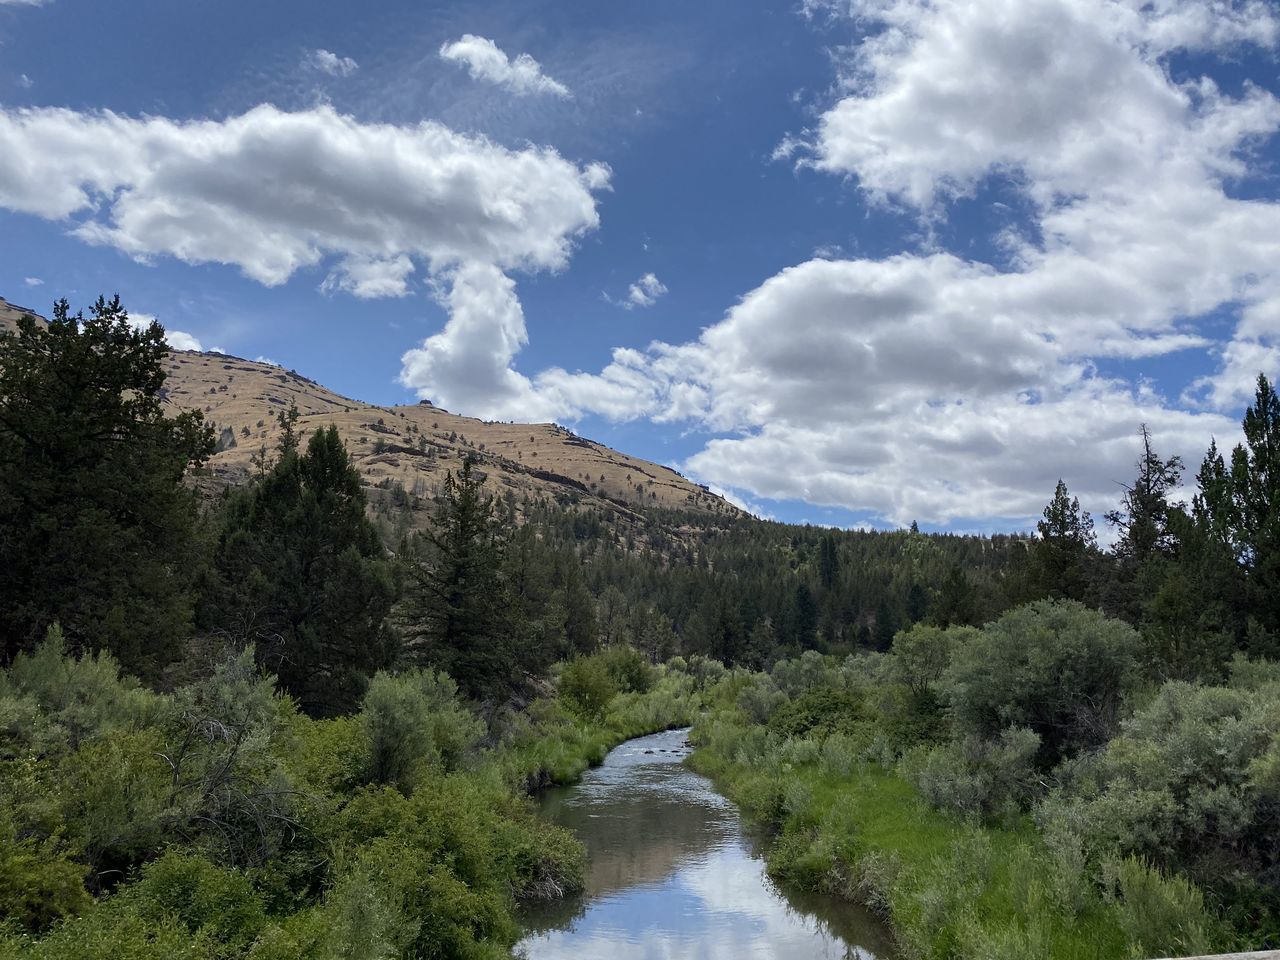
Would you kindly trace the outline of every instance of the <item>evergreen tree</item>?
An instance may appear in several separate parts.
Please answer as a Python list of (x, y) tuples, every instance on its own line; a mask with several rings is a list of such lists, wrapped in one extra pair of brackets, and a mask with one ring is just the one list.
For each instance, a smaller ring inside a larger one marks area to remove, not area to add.
[(819, 578), (824, 590), (829, 591), (835, 588), (840, 567), (838, 552), (834, 535), (829, 532), (819, 542), (818, 564)]
[(1180, 483), (1184, 464), (1178, 455), (1166, 460), (1155, 453), (1147, 426), (1143, 424), (1140, 429), (1143, 449), (1137, 464), (1138, 475), (1133, 484), (1125, 488), (1121, 509), (1106, 513), (1107, 522), (1119, 529), (1120, 535), (1113, 550), (1116, 556), (1136, 569), (1155, 554), (1168, 555), (1172, 552), (1173, 544), (1168, 522), (1171, 505), (1167, 497)]
[(1265, 375), (1259, 375), (1254, 402), (1246, 411), (1242, 424), (1246, 442), (1235, 446), (1228, 467), (1214, 445), (1209, 450), (1199, 475), (1200, 491), (1195, 504), (1196, 517), (1204, 527), (1231, 549), (1245, 576), (1249, 594), (1249, 605), (1261, 628), (1256, 653), (1274, 653), (1280, 646), (1280, 399)]
[(31, 647), (57, 621), (72, 648), (110, 648), (127, 671), (153, 677), (173, 656), (192, 626), (191, 572), (196, 566), (196, 497), (183, 483), (184, 473), (213, 454), (213, 434), (198, 411), (166, 416), (164, 396), (166, 345), (160, 324), (135, 329), (118, 297), (95, 302), (88, 317), (70, 314), (67, 301), (59, 301), (47, 326), (28, 315), (20, 319), (16, 333), (0, 333), (0, 570), (0, 636), (4, 661)]
[(1180, 483), (1183, 462), (1177, 455), (1165, 461), (1155, 453), (1147, 426), (1141, 426), (1142, 452), (1137, 464), (1137, 477), (1131, 486), (1125, 487), (1121, 508), (1107, 512), (1106, 519), (1120, 534), (1112, 552), (1115, 564), (1103, 590), (1105, 606), (1109, 612), (1132, 623), (1140, 622), (1143, 606), (1159, 589), (1168, 567), (1167, 560), (1176, 552), (1177, 542), (1171, 527), (1171, 515), (1181, 506), (1169, 503), (1168, 496)]
[(493, 498), (483, 491), (483, 478), (477, 475), (469, 458), (458, 474), (447, 474), (434, 523), (423, 536), (422, 555), (412, 570), (416, 587), (410, 597), (409, 615), (421, 637), (414, 656), (450, 673), (466, 696), (479, 700), (504, 697), (523, 683), (523, 669), (538, 658), (519, 651), (509, 614), (509, 591), (502, 572), (505, 542), (495, 511)]
[(1091, 593), (1092, 567), (1097, 555), (1096, 538), (1090, 513), (1081, 509), (1078, 498), (1070, 497), (1065, 483), (1060, 479), (1056, 485), (1054, 497), (1044, 510), (1043, 519), (1037, 523), (1039, 538), (1032, 548), (1028, 581), (1032, 597), (1084, 600)]
[(276, 463), (253, 486), (230, 493), (224, 506), (214, 552), (212, 579), (202, 611), (203, 626), (225, 632), (238, 644), (253, 643), (260, 663), (276, 674), (282, 684), (311, 715), (329, 715), (355, 709), (373, 672), (391, 665), (397, 644), (385, 621), (397, 594), (394, 567), (366, 513), (360, 478), (334, 425), (312, 434), (305, 453), (299, 452), (296, 409), (279, 417), (283, 435)]
[(943, 583), (933, 606), (931, 621), (939, 627), (962, 626), (978, 626), (980, 618), (976, 591), (960, 566), (955, 565), (951, 569)]

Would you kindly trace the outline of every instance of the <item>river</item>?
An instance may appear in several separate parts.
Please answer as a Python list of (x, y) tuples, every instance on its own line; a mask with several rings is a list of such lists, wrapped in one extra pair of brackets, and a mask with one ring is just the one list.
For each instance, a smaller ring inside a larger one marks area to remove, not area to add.
[(575, 786), (547, 791), (541, 803), (545, 817), (573, 831), (586, 845), (589, 861), (585, 894), (525, 912), (525, 936), (515, 950), (529, 960), (671, 960), (678, 957), (711, 960), (842, 958), (846, 960), (887, 960), (894, 956), (886, 928), (861, 908), (826, 897), (784, 891), (766, 876), (761, 851), (744, 827), (734, 805), (715, 791), (710, 781), (685, 767), (687, 730), (675, 730), (623, 743)]

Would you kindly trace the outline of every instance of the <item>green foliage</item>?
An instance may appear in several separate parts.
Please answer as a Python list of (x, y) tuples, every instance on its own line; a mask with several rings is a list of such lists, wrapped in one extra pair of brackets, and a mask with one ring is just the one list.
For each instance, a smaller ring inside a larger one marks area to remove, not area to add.
[(601, 655), (580, 657), (562, 665), (558, 682), (558, 694), (579, 715), (589, 719), (599, 719), (609, 704), (619, 691), (618, 682), (611, 673), (605, 660)]
[(1135, 858), (1126, 858), (1108, 866), (1107, 875), (1112, 885), (1116, 915), (1130, 945), (1129, 956), (1136, 959), (1157, 956), (1187, 956), (1212, 952), (1215, 941), (1215, 923), (1207, 913), (1202, 893), (1181, 877), (1166, 877), (1149, 865)]
[(849, 732), (855, 728), (864, 715), (861, 699), (851, 692), (830, 687), (818, 687), (807, 691), (774, 710), (768, 721), (768, 728), (785, 737), (800, 737), (807, 736), (819, 739), (836, 732)]
[(334, 426), (315, 432), (301, 454), (293, 431), (296, 409), (289, 416), (281, 415), (284, 437), (276, 464), (250, 487), (232, 492), (220, 510), (213, 566), (201, 610), (202, 626), (229, 636), (239, 645), (254, 645), (260, 662), (277, 675), (283, 685), (311, 715), (334, 715), (354, 708), (371, 674), (391, 664), (397, 646), (385, 620), (398, 591), (393, 567), (369, 518), (360, 479)]
[(957, 648), (943, 682), (957, 735), (992, 739), (1007, 727), (1027, 727), (1041, 737), (1039, 767), (1047, 770), (1066, 757), (1104, 744), (1115, 729), (1123, 706), (1137, 684), (1140, 648), (1138, 634), (1126, 624), (1109, 619), (1074, 602), (1039, 601), (1011, 611)]
[(418, 778), (433, 767), (450, 773), (459, 768), (484, 735), (484, 725), (457, 701), (457, 686), (446, 674), (415, 670), (396, 675), (380, 673), (375, 676), (364, 699), (360, 718), (368, 744), (368, 782), (393, 785), (408, 793)]
[(494, 499), (483, 492), (483, 478), (474, 472), (472, 460), (466, 460), (459, 475), (447, 474), (434, 524), (419, 543), (420, 561), (413, 566), (414, 589), (410, 595), (410, 614), (421, 636), (414, 655), (454, 676), (466, 696), (478, 700), (501, 697), (522, 685), (520, 654), (509, 618), (508, 590), (503, 578), (504, 532), (495, 514)]
[(60, 623), (73, 649), (109, 649), (128, 670), (154, 678), (175, 653), (174, 639), (191, 631), (190, 573), (197, 568), (196, 497), (181, 483), (187, 468), (213, 453), (213, 434), (197, 411), (167, 417), (163, 399), (167, 346), (159, 323), (135, 330), (119, 300), (97, 300), (88, 316), (70, 314), (66, 300), (56, 303), (52, 319), (45, 325), (23, 316), (15, 333), (0, 333), (0, 570), (0, 633), (3, 662), (34, 646), (52, 622)]
[(56, 920), (83, 912), (92, 901), (84, 886), (86, 867), (71, 860), (55, 838), (40, 840), (33, 838), (17, 839), (11, 821), (0, 821), (0, 916), (16, 922), (29, 931), (41, 930)]
[(1028, 598), (1045, 597), (1082, 601), (1088, 597), (1092, 588), (1090, 573), (1096, 546), (1096, 538), (1090, 513), (1081, 509), (1078, 499), (1070, 496), (1065, 483), (1059, 479), (1053, 498), (1044, 510), (1043, 519), (1037, 523), (1038, 538), (1033, 546), (1028, 569)]
[(1001, 732), (998, 738), (990, 741), (970, 736), (919, 753), (904, 763), (904, 774), (917, 786), (922, 796), (934, 807), (970, 816), (1014, 815), (1026, 809), (1042, 791), (1043, 782), (1035, 768), (1036, 755), (1040, 747), (1040, 736), (1026, 728), (1010, 728)]
[(636, 649), (623, 645), (613, 645), (603, 650), (600, 656), (609, 674), (616, 684), (620, 692), (629, 693), (646, 693), (651, 690), (658, 677), (658, 671)]

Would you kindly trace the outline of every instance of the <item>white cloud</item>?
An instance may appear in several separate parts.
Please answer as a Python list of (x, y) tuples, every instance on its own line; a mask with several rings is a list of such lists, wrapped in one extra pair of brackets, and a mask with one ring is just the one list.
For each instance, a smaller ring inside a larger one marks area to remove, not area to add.
[(667, 287), (651, 272), (644, 275), (629, 287), (627, 298), (620, 304), (627, 309), (632, 309), (636, 307), (647, 307), (652, 305), (662, 296), (668, 292)]
[(43, 285), (44, 282), (41, 278), (28, 276), (24, 278), (24, 283), (30, 287), (35, 287)]
[(443, 407), (490, 419), (550, 420), (555, 409), (536, 393), (530, 381), (511, 367), (512, 360), (528, 340), (522, 308), (516, 295), (513, 281), (492, 265), (471, 263), (455, 269), (446, 279), (448, 288), (440, 291), (439, 298), (450, 314), (446, 327), (403, 356), (399, 382)]
[(465, 66), (472, 78), (495, 84), (519, 95), (550, 94), (564, 98), (572, 97), (569, 89), (561, 83), (544, 74), (539, 63), (526, 53), (521, 53), (513, 60), (490, 39), (472, 34), (465, 34), (458, 40), (443, 44), (438, 52), (442, 59)]
[(345, 78), (355, 73), (359, 68), (359, 64), (353, 59), (349, 57), (341, 57), (334, 53), (324, 49), (315, 49), (307, 56), (307, 62), (314, 68), (333, 76)]
[(31, 6), (41, 5), (51, 1), (49, 0), (0, 0), (0, 5)]
[(282, 366), (276, 361), (265, 356), (260, 356), (254, 358), (254, 362), (261, 363), (276, 367)]
[[(165, 341), (173, 350), (199, 352), (203, 350), (200, 342), (197, 338), (186, 332), (165, 328)], [(151, 314), (139, 312), (132, 312), (129, 316), (130, 325), (139, 330), (147, 329), (152, 322), (157, 322), (157, 318)], [(223, 352), (218, 349), (211, 352)]]
[(413, 272), (413, 263), (408, 256), (402, 254), (392, 257), (346, 257), (321, 285), (321, 289), (327, 293), (342, 290), (363, 299), (373, 299), (387, 297), (403, 297), (409, 293), (408, 278)]
[[(1224, 443), (1239, 432), (1231, 408), (1247, 396), (1259, 365), (1275, 373), (1280, 360), (1280, 205), (1228, 195), (1223, 183), (1252, 174), (1248, 147), (1280, 129), (1280, 100), (1255, 87), (1230, 97), (1205, 79), (1174, 83), (1163, 58), (1174, 49), (1213, 51), (1241, 42), (1274, 43), (1274, 16), (1257, 5), (1164, 0), (995, 0), (982, 4), (928, 0), (861, 0), (844, 7), (875, 29), (851, 54), (843, 94), (808, 135), (790, 146), (804, 163), (851, 179), (874, 201), (899, 205), (932, 220), (992, 176), (1022, 194), (1032, 213), (1029, 231), (1000, 238), (1013, 263), (1008, 270), (942, 252), (799, 263), (764, 282), (693, 342), (619, 351), (599, 374), (547, 370), (532, 379), (536, 391), (564, 419), (592, 412), (611, 417), (689, 421), (725, 435), (688, 460), (687, 468), (708, 482), (760, 496), (866, 509), (898, 523), (1000, 518), (1030, 524), (1061, 476), (1096, 514), (1113, 505), (1138, 453), (1138, 423), (1147, 422), (1162, 454), (1180, 454), (1195, 468), (1212, 434)], [(1150, 387), (1097, 374), (1097, 358), (1139, 358), (1215, 346), (1196, 318), (1235, 307), (1241, 316), (1234, 341), (1222, 349), (1222, 369), (1191, 392), (1210, 409), (1182, 408)]]
[[(166, 254), (192, 264), (214, 262), (237, 265), (250, 278), (268, 285), (282, 284), (297, 271), (337, 256), (334, 284), (364, 296), (400, 294), (407, 259), (438, 272), (472, 260), (510, 269), (558, 269), (566, 263), (575, 238), (599, 223), (593, 191), (608, 187), (608, 167), (575, 165), (548, 148), (508, 149), (428, 121), (412, 126), (362, 123), (327, 106), (290, 113), (266, 104), (226, 120), (178, 121), (56, 109), (0, 110), (0, 207), (55, 220), (70, 219), (72, 232), (86, 242), (112, 246), (140, 259)], [(40, 165), (22, 162), (29, 156), (42, 156)]]
[(26, 73), (20, 74), (17, 82), (19, 87), (23, 89), (30, 89), (34, 86), (34, 82)]

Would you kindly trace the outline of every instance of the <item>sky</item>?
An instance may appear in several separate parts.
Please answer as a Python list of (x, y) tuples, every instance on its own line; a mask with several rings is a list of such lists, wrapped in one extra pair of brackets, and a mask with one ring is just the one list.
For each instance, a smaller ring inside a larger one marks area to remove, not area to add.
[(276, 362), (368, 403), (432, 401), (454, 412), (496, 420), (557, 421), (592, 439), (678, 469), (764, 516), (792, 522), (966, 532), (1029, 529), (1061, 478), (1100, 522), (1133, 477), (1143, 423), (1163, 456), (1181, 455), (1192, 479), (1211, 439), (1231, 447), (1258, 374), (1280, 375), (1280, 4), (1272, 0), (712, 0), (606, 4), (573, 0), (343, 3), (0, 0), (0, 296), (45, 313), (62, 296), (78, 308), (116, 292), (136, 317), (158, 317), (174, 345)]

